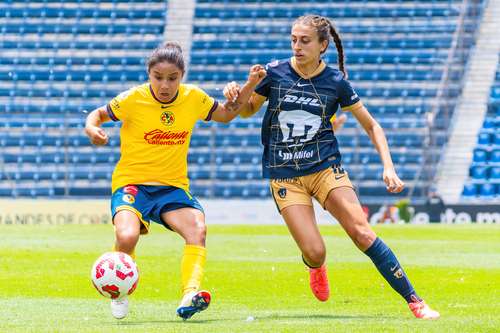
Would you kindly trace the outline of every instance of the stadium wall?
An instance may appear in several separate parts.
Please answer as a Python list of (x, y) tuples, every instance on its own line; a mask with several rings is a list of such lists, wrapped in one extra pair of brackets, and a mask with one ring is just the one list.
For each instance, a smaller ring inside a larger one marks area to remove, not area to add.
[[(0, 200), (0, 224), (29, 224), (52, 225), (77, 224), (110, 224), (109, 200), (27, 200), (21, 199), (19, 200)], [(207, 224), (254, 224), (258, 225), (275, 224), (284, 224), (272, 200), (200, 200), (205, 210)], [(496, 205), (485, 205), (463, 204), (461, 205), (445, 205), (440, 211), (440, 222), (451, 224), (482, 223), (489, 223), (500, 224), (500, 207)], [(405, 223), (400, 219), (398, 210), (391, 209), (395, 206), (367, 205), (363, 207), (368, 216), (371, 224), (386, 223)], [(431, 218), (432, 214), (426, 205), (414, 205), (409, 207), (413, 214), (409, 222), (416, 224), (425, 224), (439, 221)], [(335, 220), (315, 202), (316, 219), (320, 225), (337, 224)]]

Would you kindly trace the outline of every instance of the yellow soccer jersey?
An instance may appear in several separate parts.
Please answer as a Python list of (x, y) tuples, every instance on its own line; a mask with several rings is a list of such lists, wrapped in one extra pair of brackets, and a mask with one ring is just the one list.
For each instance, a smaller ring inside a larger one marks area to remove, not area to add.
[(212, 113), (217, 107), (218, 103), (195, 85), (181, 84), (177, 95), (171, 103), (163, 103), (157, 100), (149, 84), (149, 82), (124, 92), (113, 99), (107, 106), (107, 111), (111, 119), (115, 121), (123, 121), (120, 132), (121, 146), (121, 157), (114, 170), (112, 180), (112, 191), (129, 184), (170, 185), (189, 191), (189, 181), (187, 175), (187, 155), (193, 128), (198, 120), (210, 120)]

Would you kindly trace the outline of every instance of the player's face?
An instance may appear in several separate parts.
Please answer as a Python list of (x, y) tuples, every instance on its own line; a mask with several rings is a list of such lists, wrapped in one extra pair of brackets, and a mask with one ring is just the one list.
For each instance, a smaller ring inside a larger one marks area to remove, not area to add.
[(168, 102), (174, 98), (178, 90), (180, 83), (182, 79), (183, 73), (176, 65), (166, 62), (160, 62), (151, 67), (149, 71), (149, 77), (152, 89), (157, 99), (163, 102)]
[(327, 41), (320, 42), (315, 28), (311, 26), (305, 25), (299, 23), (294, 25), (291, 32), (291, 47), (296, 60), (298, 64), (305, 65), (312, 63), (317, 63), (320, 58), (321, 51), (325, 49), (327, 44)]

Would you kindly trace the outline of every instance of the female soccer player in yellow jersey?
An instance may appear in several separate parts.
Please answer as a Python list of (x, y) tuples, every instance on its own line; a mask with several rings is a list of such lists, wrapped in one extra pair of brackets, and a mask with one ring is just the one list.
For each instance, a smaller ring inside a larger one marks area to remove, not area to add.
[[(403, 191), (404, 184), (397, 175), (390, 154), (385, 134), (380, 126), (363, 105), (348, 81), (344, 63), (344, 53), (340, 37), (331, 22), (326, 18), (314, 14), (297, 18), (292, 27), (291, 36), (292, 59), (272, 62), (266, 66), (267, 76), (258, 86), (249, 101), (245, 101), (241, 115), (246, 118), (257, 112), (265, 101), (269, 101), (262, 125), (263, 161), (263, 175), (270, 180), (271, 190), (275, 202), (302, 254), (304, 263), (309, 267), (311, 289), (318, 300), (325, 301), (329, 298), (329, 286), (325, 261), (325, 246), (316, 224), (312, 201), (312, 196), (336, 218), (358, 248), (368, 255), (384, 278), (408, 303), (411, 310), (417, 318), (434, 319), (439, 317), (439, 313), (433, 310), (418, 296), (393, 252), (372, 230), (363, 211), (347, 174), (340, 164), (341, 158), (331, 121), (339, 106), (344, 111), (350, 111), (369, 135), (379, 154), (384, 167), (383, 178), (389, 192), (396, 193)], [(339, 70), (329, 68), (320, 57), (328, 48), (330, 36), (332, 37), (338, 52)], [(224, 88), (224, 95), (230, 100), (240, 96), (244, 91), (233, 81)]]
[[(148, 232), (150, 222), (156, 222), (178, 233), (186, 241), (181, 266), (183, 296), (176, 313), (186, 320), (197, 312), (204, 310), (210, 302), (210, 294), (206, 291), (199, 291), (204, 269), (206, 253), (205, 245), (206, 229), (203, 210), (197, 199), (190, 194), (187, 173), (187, 154), (193, 127), (198, 120), (228, 122), (237, 116), (240, 101), (248, 98), (265, 75), (263, 67), (258, 65), (251, 68), (248, 78), (237, 99), (220, 104), (196, 86), (181, 83), (185, 70), (182, 52), (179, 44), (168, 42), (153, 51), (147, 63), (149, 82), (130, 89), (118, 95), (106, 105), (91, 112), (87, 118), (85, 132), (94, 145), (105, 145), (108, 141), (108, 136), (100, 126), (106, 121), (123, 121), (120, 132), (121, 146), (121, 157), (113, 172), (111, 210), (116, 239), (114, 249), (132, 255), (140, 235)], [(128, 299), (110, 301), (113, 317), (120, 319), (128, 314)]]

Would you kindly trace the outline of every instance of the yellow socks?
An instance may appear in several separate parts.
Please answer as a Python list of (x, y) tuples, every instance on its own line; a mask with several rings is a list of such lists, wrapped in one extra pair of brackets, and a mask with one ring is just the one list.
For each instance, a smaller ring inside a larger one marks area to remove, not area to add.
[(184, 248), (184, 252), (181, 263), (181, 267), (182, 289), (183, 295), (187, 294), (188, 292), (195, 291), (199, 289), (204, 272), (204, 269), (206, 257), (206, 248), (201, 246), (187, 244)]
[[(134, 249), (131, 254), (129, 254), (134, 261), (136, 261), (135, 249)], [(112, 250), (113, 252), (117, 252), (116, 245), (117, 244), (113, 244)]]

